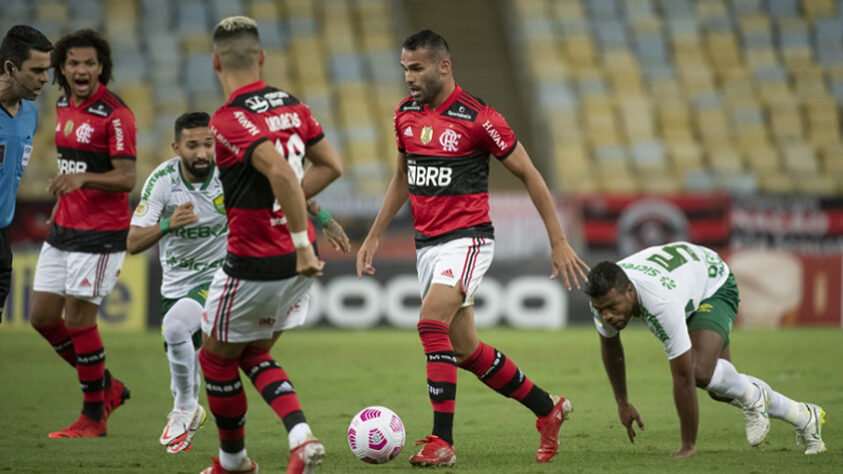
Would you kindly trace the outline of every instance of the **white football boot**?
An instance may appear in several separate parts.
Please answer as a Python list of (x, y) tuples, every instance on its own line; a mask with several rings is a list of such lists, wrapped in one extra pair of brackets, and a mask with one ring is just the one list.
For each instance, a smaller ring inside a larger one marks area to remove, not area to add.
[(754, 383), (752, 385), (758, 389), (759, 394), (755, 401), (743, 406), (742, 409), (744, 415), (746, 436), (747, 440), (751, 446), (756, 446), (762, 443), (769, 432), (770, 426), (770, 420), (768, 412), (769, 402), (769, 393), (762, 387)]
[(167, 453), (174, 454), (183, 451), (190, 451), (192, 446), (192, 442), (197, 430), (203, 426), (206, 420), (207, 416), (206, 412), (201, 405), (197, 405), (197, 408), (189, 426), (186, 435), (167, 446)]
[(825, 411), (820, 407), (813, 404), (806, 403), (804, 404), (810, 413), (809, 421), (801, 428), (796, 428), (796, 437), (797, 441), (803, 444), (806, 448), (805, 453), (807, 455), (818, 454), (826, 451), (826, 447), (821, 437), (822, 424), (825, 422)]

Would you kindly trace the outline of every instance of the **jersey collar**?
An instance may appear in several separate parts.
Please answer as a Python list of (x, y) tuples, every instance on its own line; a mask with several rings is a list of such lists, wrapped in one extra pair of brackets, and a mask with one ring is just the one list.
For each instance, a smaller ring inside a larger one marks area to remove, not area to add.
[[(462, 94), (463, 90), (459, 85), (455, 83), (455, 88), (445, 101), (436, 108), (432, 112), (440, 113), (445, 110), (452, 105), (455, 100)], [(430, 112), (431, 110), (426, 104), (422, 104), (422, 106), (426, 112)]]
[(235, 98), (243, 93), (256, 91), (267, 87), (267, 84), (263, 80), (259, 80), (259, 81), (246, 85), (234, 91), (230, 96), (226, 104), (226, 105), (230, 104), (233, 100)]
[[(178, 168), (179, 172), (180, 179), (187, 189), (191, 191), (195, 190), (195, 185), (198, 183), (193, 183), (187, 180), (183, 173), (182, 169), (181, 158), (179, 158)], [(215, 170), (215, 166), (212, 162), (211, 169), (206, 177), (206, 179), (201, 183), (200, 190), (204, 190), (207, 189), (213, 179)]]
[(71, 108), (78, 109), (84, 108), (100, 99), (104, 95), (106, 91), (106, 86), (102, 84), (98, 84), (98, 88), (93, 95), (81, 104), (74, 106), (72, 96), (68, 96), (68, 102)]

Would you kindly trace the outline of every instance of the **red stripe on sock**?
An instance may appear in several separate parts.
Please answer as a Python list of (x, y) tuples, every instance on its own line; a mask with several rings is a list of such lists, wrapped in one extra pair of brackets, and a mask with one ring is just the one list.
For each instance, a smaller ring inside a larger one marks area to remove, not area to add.
[[(71, 335), (66, 326), (63, 318), (59, 318), (58, 320), (45, 326), (35, 327), (38, 333), (48, 341), (53, 347), (71, 338)], [(71, 344), (61, 351), (56, 353), (72, 366), (76, 367), (76, 358), (74, 346)]]
[[(238, 364), (240, 358), (223, 358), (213, 354), (203, 347), (199, 353), (199, 361), (206, 379), (217, 381), (229, 381), (239, 377)], [(218, 397), (208, 393), (207, 398), (210, 411), (217, 417), (234, 418), (244, 416), (247, 410), (246, 392), (242, 391), (238, 394), (225, 397)], [(235, 442), (242, 440), (245, 435), (245, 424), (235, 429), (225, 429), (218, 427), (220, 441)]]
[[(460, 367), (470, 371), (479, 377), (486, 374), (495, 362), (495, 355), (497, 351), (492, 347), (481, 341), (476, 351), (468, 358), (461, 363)], [(480, 379), (488, 386), (497, 391), (506, 385), (518, 371), (518, 367), (507, 357), (501, 368), (492, 376), (485, 379)], [(533, 383), (525, 374), (523, 383), (509, 395), (509, 397), (520, 401), (528, 394), (533, 387)]]
[[(103, 344), (96, 325), (86, 327), (68, 330), (71, 337), (76, 354), (85, 354), (97, 352), (103, 350)], [(103, 379), (105, 371), (104, 357), (103, 360), (94, 365), (85, 365), (77, 364), (76, 369), (80, 383), (85, 384), (95, 383)], [(87, 392), (83, 393), (85, 402), (104, 402), (104, 391), (100, 390), (93, 392)]]
[[(269, 404), (282, 421), (289, 414), (296, 411), (301, 411), (301, 407), (297, 396), (294, 392), (281, 395), (273, 399)], [(247, 348), (240, 357), (240, 368), (247, 373), (253, 368), (262, 362), (275, 362), (273, 358), (269, 355), (269, 351), (251, 348)], [(261, 394), (267, 386), (275, 382), (281, 382), (290, 380), (285, 371), (280, 367), (273, 367), (262, 372), (254, 382), (256, 388)]]

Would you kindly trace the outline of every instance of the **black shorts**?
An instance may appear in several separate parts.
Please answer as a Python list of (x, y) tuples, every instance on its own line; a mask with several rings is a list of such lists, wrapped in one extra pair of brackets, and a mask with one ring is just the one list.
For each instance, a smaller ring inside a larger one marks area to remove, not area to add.
[(2, 321), (2, 317), (5, 306), (6, 300), (10, 290), (11, 280), (12, 260), (11, 243), (9, 227), (0, 228), (0, 322)]

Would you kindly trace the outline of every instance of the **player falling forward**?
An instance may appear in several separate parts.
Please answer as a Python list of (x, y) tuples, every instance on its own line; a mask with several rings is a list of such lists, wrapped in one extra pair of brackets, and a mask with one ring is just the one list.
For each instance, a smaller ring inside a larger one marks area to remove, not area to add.
[[(224, 264), (226, 252), (227, 223), (221, 184), (214, 162), (214, 140), (208, 128), (210, 115), (200, 112), (182, 114), (175, 122), (175, 142), (171, 145), (177, 156), (159, 165), (146, 180), (139, 204), (133, 217), (127, 241), (128, 251), (132, 254), (142, 252), (159, 242), (160, 261), (163, 271), (161, 291), (162, 299), (162, 329), (171, 377), (171, 388), (175, 403), (159, 440), (169, 454), (190, 450), (195, 432), (205, 423), (206, 413), (198, 401), (201, 379), (197, 352), (201, 345), (201, 318), (213, 273)], [(328, 215), (323, 227), (332, 245), (346, 252), (350, 251), (348, 239), (341, 227)], [(318, 205), (311, 200), (309, 209)], [(316, 216), (327, 214), (315, 211)]]
[(795, 427), (798, 440), (805, 445), (805, 454), (819, 454), (826, 449), (820, 434), (825, 412), (817, 405), (794, 401), (771, 389), (766, 382), (750, 375), (739, 373), (730, 361), (729, 334), (737, 314), (739, 295), (734, 276), (724, 261), (713, 250), (684, 242), (676, 242), (666, 245), (647, 248), (616, 263), (605, 261), (594, 267), (589, 274), (585, 292), (589, 296), (596, 326), (600, 336), (603, 362), (612, 386), (621, 422), (627, 429), (630, 441), (635, 442), (634, 420), (642, 430), (643, 424), (637, 410), (628, 400), (623, 349), (619, 333), (633, 316), (642, 318), (650, 330), (662, 343), (670, 362), (674, 397), (680, 421), (682, 446), (672, 456), (689, 457), (694, 455), (698, 424), (698, 404), (695, 387), (704, 388), (714, 400), (732, 403), (743, 410), (747, 441), (753, 446), (759, 445), (767, 435), (771, 417), (787, 421)]
[[(203, 343), (199, 358), (205, 378), (209, 408), (215, 417), (220, 439), (219, 456), (203, 473), (258, 472), (257, 464), (250, 459), (245, 448), (246, 399), (238, 369), (242, 369), (281, 420), (288, 432), (290, 454), (287, 473), (313, 472), (323, 459), (325, 448), (312, 434), (289, 377), (268, 352), (283, 331), (301, 325), (306, 315), (312, 278), (321, 275), (324, 264), (315, 255), (312, 226), (306, 216), (305, 202), (341, 175), (339, 158), (305, 104), (289, 94), (265, 84), (260, 77), (265, 54), (261, 48), (256, 21), (240, 16), (223, 19), (213, 32), (213, 65), (228, 101), (212, 116), (210, 128), (216, 140), (216, 161), (224, 191), (229, 228), (227, 257), (223, 268), (215, 272), (202, 321)], [(306, 155), (312, 165), (304, 170), (302, 162)]]
[(402, 45), (401, 62), (411, 95), (400, 103), (395, 113), (395, 130), (399, 152), (396, 169), (380, 211), (357, 255), (357, 275), (374, 275), (372, 261), (386, 227), (409, 197), (413, 213), (422, 304), (418, 330), (427, 359), (427, 382), (434, 418), (432, 434), (417, 443), (425, 446), (409, 460), (415, 466), (450, 466), (456, 462), (453, 446), (453, 425), (458, 367), (472, 372), (488, 386), (503, 395), (519, 401), (536, 415), (540, 441), (536, 457), (539, 462), (548, 462), (557, 453), (559, 429), (571, 410), (570, 401), (548, 394), (527, 378), (513, 362), (496, 349), (478, 340), (473, 317), (474, 294), (493, 258), (494, 230), (489, 216), (488, 193), (489, 153), (493, 155), (512, 173), (523, 182), (546, 227), (552, 251), (552, 278), (561, 272), (566, 287), (570, 290), (572, 280), (577, 284), (587, 268), (569, 245), (557, 220), (551, 196), (543, 179), (503, 118), (495, 110), (464, 91), (455, 82), (447, 42), (435, 32), (425, 30), (408, 37)]
[(33, 283), (33, 303), (30, 319), (32, 325), (54, 348), (63, 359), (76, 368), (84, 399), (83, 408), (78, 420), (63, 430), (50, 433), (51, 438), (105, 436), (108, 416), (129, 397), (129, 391), (105, 369), (105, 353), (96, 322), (97, 311), (103, 299), (114, 287), (125, 256), (126, 241), (130, 220), (128, 193), (135, 186), (135, 118), (123, 101), (106, 88), (113, 67), (109, 43), (93, 30), (81, 30), (61, 38), (56, 44), (52, 57), (55, 78), (65, 93), (58, 101), (55, 140), (58, 151), (58, 175), (49, 182), (48, 190), (58, 198), (49, 233), (39, 256)]

